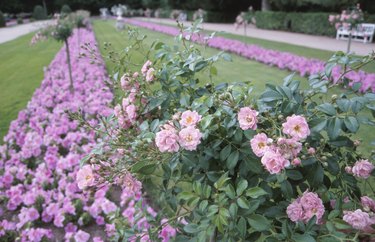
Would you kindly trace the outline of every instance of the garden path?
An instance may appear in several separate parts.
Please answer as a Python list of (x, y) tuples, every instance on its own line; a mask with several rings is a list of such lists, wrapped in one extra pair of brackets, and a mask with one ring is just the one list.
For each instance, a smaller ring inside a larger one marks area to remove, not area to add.
[(39, 29), (52, 21), (53, 20), (44, 20), (46, 21), (41, 21), (28, 23), (11, 27), (1, 28), (0, 29), (0, 44), (17, 38), (21, 36)]
[[(312, 48), (325, 50), (332, 51), (346, 51), (347, 47), (347, 41), (341, 40), (336, 40), (336, 39), (324, 36), (317, 36), (298, 33), (294, 33), (281, 31), (271, 30), (257, 29), (254, 25), (249, 25), (246, 30), (246, 35), (250, 37), (291, 44)], [(245, 34), (244, 28), (242, 27), (235, 29), (234, 24), (222, 23), (204, 23), (202, 27), (206, 30), (227, 32), (232, 34), (243, 35)], [(351, 50), (358, 55), (366, 55), (375, 50), (375, 43), (367, 44), (360, 42), (355, 42), (353, 41), (351, 45)], [(175, 24), (175, 20), (169, 19), (145, 18), (135, 18), (140, 20), (147, 21), (164, 24)], [(192, 23), (187, 21), (186, 23)]]

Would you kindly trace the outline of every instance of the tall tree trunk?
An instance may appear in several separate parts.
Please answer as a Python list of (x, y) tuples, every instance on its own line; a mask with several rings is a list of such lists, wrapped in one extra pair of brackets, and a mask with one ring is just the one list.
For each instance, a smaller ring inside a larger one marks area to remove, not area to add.
[(70, 54), (68, 41), (66, 38), (65, 42), (67, 55), (68, 68), (70, 81), (70, 92), (73, 93), (74, 93), (74, 89), (72, 75), (72, 71), (70, 58)]
[(268, 0), (262, 0), (261, 5), (261, 10), (263, 11), (267, 11), (271, 10), (271, 8)]

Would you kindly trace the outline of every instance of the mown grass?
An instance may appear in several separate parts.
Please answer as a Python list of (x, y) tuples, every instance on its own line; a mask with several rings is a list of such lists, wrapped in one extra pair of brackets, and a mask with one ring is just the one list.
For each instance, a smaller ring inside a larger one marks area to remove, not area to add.
[(43, 67), (48, 66), (62, 45), (54, 41), (48, 41), (32, 46), (28, 45), (34, 33), (32, 33), (2, 44), (0, 44), (0, 88), (1, 92), (0, 99), (0, 133), (1, 143), (4, 136), (7, 132), (11, 121), (16, 119), (19, 111), (26, 107), (27, 102), (30, 100), (35, 90), (40, 84), (43, 78)]
[[(281, 84), (283, 79), (291, 73), (286, 71), (285, 71), (234, 55), (232, 55), (233, 62), (221, 61), (217, 63), (218, 75), (214, 81), (215, 83), (241, 81), (251, 80), (254, 87), (253, 93), (255, 98), (263, 91), (266, 83)], [(114, 21), (99, 21), (94, 21), (94, 28), (100, 49), (105, 56), (104, 42), (110, 42), (114, 50), (123, 50), (127, 45), (127, 35), (125, 31), (120, 32), (115, 29)], [(370, 143), (375, 139), (375, 132), (368, 132), (373, 128), (371, 127), (363, 125), (356, 135), (357, 138), (363, 140), (363, 145), (359, 148), (366, 153), (369, 154), (373, 147)], [(175, 43), (173, 38), (170, 36), (145, 29), (141, 29), (141, 33), (147, 35), (145, 42), (146, 45), (151, 45), (152, 42), (159, 40), (167, 44), (172, 45)], [(131, 66), (130, 69), (134, 71), (139, 71), (141, 63), (144, 63), (144, 56), (136, 52), (132, 57), (131, 62), (139, 65), (137, 66)], [(329, 100), (332, 94), (340, 94), (343, 90), (339, 88), (331, 89), (327, 95), (322, 98)], [(307, 79), (297, 76), (296, 79), (301, 80), (301, 88), (308, 88)], [(216, 54), (218, 50), (210, 48), (204, 49), (205, 55), (211, 55)], [(113, 70), (114, 64), (107, 60), (106, 63), (109, 74)]]

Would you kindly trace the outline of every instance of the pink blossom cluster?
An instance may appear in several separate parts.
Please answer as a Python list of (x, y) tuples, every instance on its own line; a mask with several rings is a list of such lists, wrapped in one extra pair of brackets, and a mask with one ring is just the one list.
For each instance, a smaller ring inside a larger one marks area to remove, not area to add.
[[(5, 174), (0, 177), (0, 196), (4, 198), (6, 210), (17, 216), (1, 222), (8, 224), (15, 223), (14, 230), (21, 234), (21, 241), (40, 241), (44, 238), (51, 239), (53, 235), (52, 227), (66, 232), (65, 240), (77, 236), (76, 241), (88, 241), (88, 237), (83, 236), (85, 232), (81, 220), (72, 218), (81, 218), (92, 206), (92, 199), (77, 186), (76, 180), (80, 159), (91, 150), (96, 143), (96, 136), (94, 132), (78, 126), (78, 121), (73, 120), (68, 116), (67, 111), (74, 112), (81, 111), (89, 123), (94, 126), (98, 123), (96, 115), (108, 116), (112, 111), (108, 106), (113, 98), (113, 94), (104, 82), (107, 77), (103, 60), (98, 64), (90, 64), (90, 59), (84, 58), (79, 58), (80, 51), (77, 32), (76, 30), (69, 40), (73, 70), (74, 92), (69, 92), (69, 77), (67, 71), (67, 61), (66, 52), (64, 48), (59, 51), (49, 66), (45, 68), (44, 79), (27, 105), (26, 109), (20, 112), (17, 119), (11, 123), (8, 134), (4, 138), (5, 143), (0, 152), (0, 173)], [(96, 43), (92, 30), (80, 29), (81, 43), (86, 42)], [(4, 233), (8, 226), (2, 226), (0, 234)], [(38, 224), (47, 224), (42, 228), (38, 228)], [(64, 238), (53, 238), (60, 240)], [(33, 226), (29, 227), (29, 223)]]
[[(274, 66), (280, 69), (295, 72), (302, 76), (317, 74), (323, 71), (325, 67), (324, 61), (296, 55), (291, 53), (268, 49), (255, 45), (242, 42), (237, 40), (217, 36), (208, 40), (207, 46), (236, 54), (249, 59), (272, 66)], [(345, 75), (350, 81), (349, 87), (358, 82), (362, 84), (360, 90), (362, 92), (370, 91), (375, 92), (375, 73), (367, 73), (363, 71), (356, 72), (350, 72)], [(179, 34), (179, 29), (169, 26), (162, 25), (154, 23), (131, 19), (125, 19), (130, 24), (166, 34), (175, 36)], [(332, 75), (334, 83), (337, 83), (338, 79), (341, 75), (341, 68), (337, 66), (338, 67), (333, 68)], [(195, 42), (204, 43), (207, 37), (201, 34), (199, 35), (193, 35), (190, 39)]]
[(317, 220), (316, 222), (317, 224), (322, 222), (322, 218), (325, 212), (325, 208), (322, 201), (316, 193), (312, 192), (305, 191), (302, 196), (299, 197), (294, 201), (287, 207), (287, 212), (288, 218), (294, 222), (301, 222), (306, 223), (314, 216), (316, 216)]
[(341, 27), (348, 29), (354, 24), (359, 23), (362, 19), (363, 21), (363, 15), (362, 11), (359, 6), (358, 4), (356, 9), (348, 10), (342, 10), (341, 14), (335, 15), (329, 15), (328, 21), (329, 21), (332, 26), (333, 24), (337, 30)]
[[(295, 115), (286, 118), (286, 122), (282, 124), (283, 129), (282, 130), (287, 137), (279, 137), (275, 142), (264, 133), (260, 133), (254, 136), (250, 141), (251, 148), (256, 156), (261, 157), (261, 162), (267, 171), (268, 171), (272, 174), (278, 174), (291, 164), (296, 166), (301, 163), (300, 159), (297, 157), (302, 149), (302, 143), (299, 141), (306, 139), (310, 132), (306, 119), (303, 116)], [(308, 151), (312, 154), (315, 153), (315, 149), (311, 147)]]
[(258, 123), (257, 117), (258, 113), (257, 111), (252, 109), (249, 107), (244, 107), (240, 109), (238, 115), (238, 119), (240, 126), (241, 129), (246, 130), (250, 129), (255, 130), (256, 130), (257, 126), (257, 121)]
[(354, 228), (368, 233), (375, 233), (375, 229), (372, 228), (373, 225), (375, 225), (375, 201), (369, 197), (365, 196), (361, 197), (361, 203), (363, 210), (359, 209), (358, 209), (354, 211), (344, 211), (344, 213), (343, 220), (347, 222), (349, 224)]
[(353, 167), (349, 166), (345, 167), (346, 172), (360, 178), (366, 179), (370, 177), (372, 172), (373, 171), (375, 167), (372, 163), (367, 160), (361, 159), (356, 162)]
[(201, 119), (201, 115), (194, 111), (187, 110), (182, 113), (180, 118), (178, 114), (174, 115), (174, 119), (179, 119), (180, 128), (179, 130), (175, 127), (174, 123), (170, 121), (166, 124), (161, 127), (162, 129), (156, 135), (155, 142), (157, 146), (161, 152), (175, 152), (179, 151), (180, 147), (186, 150), (192, 151), (197, 149), (197, 147), (201, 142), (202, 134), (196, 126), (197, 126)]

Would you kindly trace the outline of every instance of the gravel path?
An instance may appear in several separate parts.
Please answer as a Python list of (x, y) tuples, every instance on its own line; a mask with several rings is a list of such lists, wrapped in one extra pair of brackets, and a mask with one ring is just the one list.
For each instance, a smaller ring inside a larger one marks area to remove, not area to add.
[[(268, 30), (258, 29), (252, 25), (247, 27), (246, 32), (246, 36), (262, 39), (285, 43), (312, 48), (331, 51), (346, 51), (347, 47), (347, 41), (343, 40), (336, 40), (336, 39), (323, 36), (318, 36), (287, 32), (282, 31)], [(244, 35), (244, 28), (242, 27), (236, 30), (234, 24), (210, 23), (204, 23), (203, 28), (207, 30), (227, 32), (228, 33), (240, 35)], [(351, 51), (359, 55), (366, 55), (375, 50), (375, 43), (367, 44), (360, 42), (352, 41), (351, 47)], [(175, 20), (168, 19), (142, 18), (135, 18), (140, 20), (147, 21), (164, 24), (176, 24)], [(187, 21), (186, 23), (191, 24)]]
[(53, 20), (44, 20), (46, 21), (41, 21), (29, 23), (11, 27), (1, 28), (0, 29), (0, 44), (17, 38), (21, 36), (37, 30), (51, 22)]

